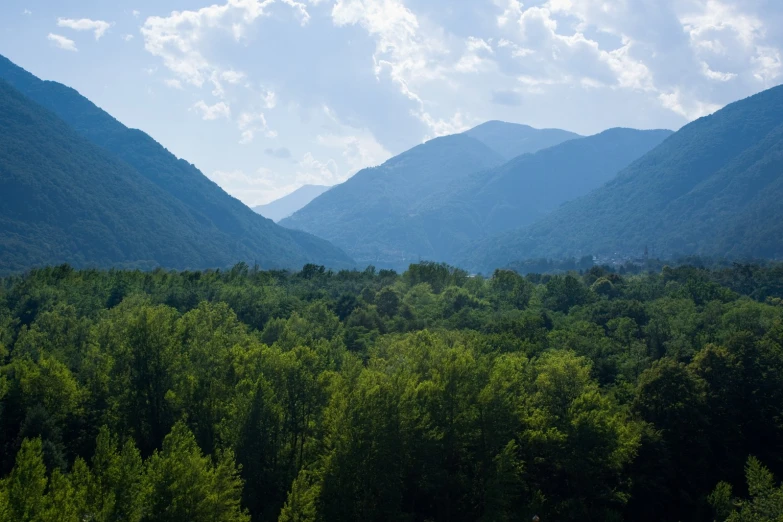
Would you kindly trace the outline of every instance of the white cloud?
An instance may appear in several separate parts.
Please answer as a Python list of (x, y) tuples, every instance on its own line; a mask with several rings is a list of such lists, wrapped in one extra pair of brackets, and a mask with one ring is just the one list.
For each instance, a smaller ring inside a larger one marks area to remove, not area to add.
[[(164, 65), (185, 82), (200, 87), (209, 79), (220, 78), (225, 73), (231, 74), (231, 70), (224, 70), (205, 56), (206, 40), (208, 35), (216, 31), (238, 42), (243, 40), (255, 22), (260, 18), (268, 14), (268, 9), (276, 0), (228, 0), (223, 5), (216, 4), (196, 10), (172, 12), (168, 17), (154, 16), (146, 19), (141, 30), (145, 40), (145, 47), (148, 52), (162, 59)], [(307, 14), (304, 5), (290, 0), (282, 0), (284, 4), (291, 6), (302, 16)]]
[(466, 39), (465, 46), (465, 52), (454, 67), (457, 72), (464, 73), (477, 73), (489, 67), (494, 63), (490, 58), (494, 51), (489, 43), (483, 39), (471, 36)]
[(165, 81), (164, 79), (164, 84), (169, 87), (175, 89), (180, 90), (184, 89), (180, 81), (176, 79), (166, 79)]
[(240, 81), (246, 77), (245, 73), (236, 71), (231, 69), (222, 72), (220, 76), (222, 80), (223, 80), (231, 84), (236, 84), (240, 82)]
[(277, 104), (277, 99), (275, 91), (264, 89), (261, 94), (262, 104), (265, 109), (271, 109), (275, 108)]
[(684, 101), (680, 89), (676, 89), (668, 93), (661, 93), (659, 96), (661, 103), (667, 108), (681, 115), (687, 119), (691, 120), (711, 114), (720, 109), (720, 105), (707, 103), (698, 101)]
[(206, 104), (204, 100), (200, 100), (193, 105), (193, 109), (200, 113), (203, 120), (211, 121), (223, 118), (229, 119), (231, 114), (230, 106), (223, 102), (219, 102), (211, 106)]
[(138, 18), (140, 15), (141, 14), (140, 11), (136, 10), (134, 10), (133, 9), (132, 14), (135, 18)]
[(256, 134), (262, 132), (266, 138), (273, 138), (277, 137), (277, 132), (269, 129), (265, 115), (262, 113), (256, 113), (247, 112), (240, 114), (237, 123), (238, 128), (241, 132), (241, 137), (240, 144), (250, 144), (254, 139)]
[(451, 118), (447, 120), (435, 118), (426, 112), (418, 113), (413, 113), (425, 123), (430, 130), (430, 134), (424, 137), (424, 141), (437, 137), (459, 133), (463, 132), (481, 122), (473, 119), (470, 123), (465, 120), (465, 116), (458, 110)]
[(391, 153), (376, 140), (372, 133), (365, 129), (343, 124), (335, 111), (325, 104), (322, 108), (322, 113), (331, 124), (327, 126), (331, 132), (319, 133), (315, 140), (317, 144), (340, 153), (343, 165), (347, 167), (339, 174), (335, 173), (334, 177), (329, 180), (324, 180), (323, 183), (330, 184), (346, 180), (362, 168), (379, 165), (391, 157)]
[(779, 82), (783, 71), (783, 61), (781, 58), (781, 50), (770, 46), (758, 46), (756, 49), (757, 55), (750, 60), (753, 66), (753, 76), (766, 87), (774, 85)]
[(60, 35), (49, 33), (47, 39), (52, 42), (58, 47), (65, 50), (74, 52), (78, 51), (74, 41)]
[(127, 42), (129, 42), (134, 39), (134, 35), (130, 34), (127, 34), (123, 36), (123, 40)]
[(301, 26), (307, 25), (310, 20), (310, 16), (306, 8), (305, 4), (298, 2), (294, 0), (281, 0), (284, 4), (288, 5), (294, 9), (300, 22)]
[(147, 51), (163, 60), (164, 65), (183, 81), (199, 87), (215, 74), (219, 76), (220, 72), (216, 66), (212, 65), (202, 52), (201, 47), (206, 36), (211, 30), (219, 30), (231, 35), (237, 40), (241, 39), (244, 29), (264, 14), (264, 10), (271, 0), (265, 2), (236, 0), (231, 0), (223, 5), (213, 5), (194, 11), (174, 11), (167, 17), (154, 16), (147, 18), (141, 30)]
[(437, 58), (447, 53), (445, 45), (435, 36), (421, 30), (419, 21), (415, 14), (398, 0), (337, 0), (332, 10), (332, 19), (335, 26), (359, 25), (376, 39), (376, 47), (373, 58), (376, 77), (380, 76), (384, 71), (388, 71), (389, 76), (407, 98), (422, 105), (422, 98), (411, 88), (413, 83), (444, 78), (442, 69)]
[(26, 15), (32, 15), (32, 11), (28, 9), (24, 9), (23, 13), (21, 14)]
[(366, 132), (363, 132), (355, 135), (340, 135), (332, 134), (318, 135), (316, 141), (317, 143), (326, 147), (339, 150), (344, 162), (348, 167), (344, 178), (346, 179), (362, 168), (378, 165), (382, 163), (392, 155), (381, 145), (376, 141), (372, 135)]
[[(752, 3), (711, 0), (657, 0), (653, 2), (633, 2), (625, 0), (549, 0), (540, 5), (527, 8), (515, 0), (497, 1), (499, 10), (498, 27), (508, 32), (499, 40), (498, 48), (508, 48), (518, 60), (516, 67), (525, 71), (522, 76), (530, 80), (526, 85), (530, 93), (541, 94), (554, 85), (578, 86), (584, 89), (628, 90), (641, 93), (684, 118), (711, 112), (724, 103), (748, 94), (748, 84), (756, 81), (768, 87), (780, 79), (781, 71), (778, 45), (762, 45), (770, 30), (754, 11)], [(587, 32), (605, 36), (597, 39), (586, 36)]]
[(712, 80), (723, 82), (729, 81), (735, 79), (738, 75), (735, 73), (725, 73), (717, 71), (713, 71), (706, 62), (702, 61), (701, 64), (701, 71), (704, 76)]
[(99, 40), (113, 24), (102, 20), (80, 19), (72, 19), (58, 18), (57, 25), (60, 27), (69, 28), (78, 31), (93, 31), (96, 40)]
[(510, 23), (519, 20), (522, 14), (522, 3), (517, 0), (505, 0), (505, 2), (501, 0), (495, 2), (503, 8), (503, 12), (497, 18), (498, 27), (504, 27)]

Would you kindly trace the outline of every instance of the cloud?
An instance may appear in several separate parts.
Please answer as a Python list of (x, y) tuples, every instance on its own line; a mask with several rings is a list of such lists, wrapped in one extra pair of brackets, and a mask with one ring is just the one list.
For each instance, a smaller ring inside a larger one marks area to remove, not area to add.
[(48, 33), (47, 39), (52, 42), (58, 47), (65, 50), (74, 52), (78, 51), (75, 42), (63, 36), (51, 33)]
[(133, 10), (132, 13), (133, 17), (138, 18), (140, 15), (141, 14), (140, 11), (136, 10)]
[[(153, 55), (161, 58), (165, 66), (184, 82), (200, 87), (209, 79), (219, 78), (231, 71), (225, 71), (205, 55), (205, 41), (208, 35), (218, 33), (237, 42), (244, 40), (253, 25), (260, 17), (268, 16), (270, 7), (276, 0), (228, 0), (223, 4), (216, 4), (196, 10), (182, 11), (174, 11), (168, 17), (154, 16), (146, 19), (141, 31), (145, 41), (145, 49)], [(289, 0), (282, 1), (296, 10), (300, 16), (307, 14), (303, 4)]]
[(134, 35), (130, 34), (127, 34), (122, 37), (124, 41), (129, 42), (134, 39)]
[(713, 71), (706, 62), (701, 62), (701, 70), (703, 75), (708, 78), (712, 80), (723, 82), (730, 81), (734, 79), (738, 76), (736, 73), (725, 73), (717, 71)]
[(491, 66), (494, 62), (488, 58), (495, 52), (488, 42), (483, 39), (471, 36), (466, 39), (465, 46), (466, 51), (454, 67), (457, 72), (466, 73), (477, 73)]
[(166, 79), (165, 81), (164, 79), (164, 84), (169, 87), (175, 89), (180, 90), (184, 89), (180, 81), (176, 79)]
[(22, 14), (25, 15), (32, 15), (32, 11), (28, 9), (24, 9)]
[(262, 113), (254, 113), (246, 112), (241, 114), (237, 122), (237, 126), (241, 132), (241, 137), (240, 144), (249, 144), (254, 140), (256, 133), (261, 132), (268, 138), (273, 138), (277, 137), (277, 132), (269, 129), (265, 115)]
[[(399, 0), (337, 0), (332, 10), (332, 22), (339, 27), (358, 25), (365, 29), (376, 41), (375, 51), (372, 57), (376, 77), (380, 78), (382, 74), (387, 74), (403, 95), (418, 106), (415, 112), (420, 121), (426, 122), (430, 120), (425, 114), (425, 102), (418, 92), (416, 85), (437, 80), (445, 80), (444, 68), (440, 61), (448, 52), (446, 45), (439, 37), (439, 30), (422, 30), (421, 24), (417, 16)], [(473, 66), (467, 62), (464, 67), (468, 68)]]
[(377, 165), (381, 163), (390, 157), (390, 153), (371, 136), (367, 133), (355, 135), (337, 135), (331, 134), (319, 135), (316, 140), (317, 143), (326, 147), (339, 150), (341, 156), (348, 167), (346, 179), (362, 168)]
[(638, 89), (641, 80), (646, 91), (666, 108), (689, 118), (709, 113), (716, 107), (771, 86), (780, 81), (781, 71), (775, 56), (779, 56), (780, 35), (773, 35), (774, 16), (766, 23), (763, 15), (781, 15), (781, 9), (759, 2), (749, 2), (709, 0), (660, 0), (654, 3), (594, 0), (548, 0), (547, 5), (554, 14), (578, 19), (577, 30), (599, 32), (613, 35), (622, 41), (622, 59), (613, 65), (614, 72), (626, 70), (627, 86)]
[(330, 158), (324, 161), (316, 159), (311, 152), (306, 152), (298, 164), (298, 168), (296, 172), (296, 182), (304, 184), (325, 184), (330, 185), (342, 181), (339, 174), (339, 168), (336, 162)]
[(712, 104), (704, 102), (689, 100), (685, 100), (680, 89), (676, 89), (668, 93), (660, 93), (659, 98), (663, 106), (671, 110), (689, 120), (695, 119), (715, 112), (722, 107), (717, 104)]
[(261, 94), (262, 104), (265, 109), (271, 109), (275, 108), (277, 104), (276, 93), (270, 90), (263, 90)]
[(469, 122), (459, 109), (450, 119), (439, 119), (432, 116), (426, 112), (413, 114), (421, 119), (427, 126), (430, 129), (431, 133), (425, 136), (423, 141), (442, 136), (460, 133), (465, 131), (481, 122), (471, 117)]
[(322, 180), (328, 184), (344, 181), (362, 168), (381, 164), (391, 156), (390, 152), (378, 142), (372, 133), (365, 129), (343, 124), (335, 111), (325, 104), (322, 108), (322, 113), (332, 125), (326, 126), (331, 132), (319, 134), (315, 139), (315, 143), (333, 151), (338, 152), (343, 163), (347, 168), (330, 180)]
[(266, 155), (281, 159), (287, 159), (291, 157), (291, 153), (289, 149), (285, 147), (281, 147), (277, 148), (267, 148), (263, 151)]
[(305, 4), (298, 2), (294, 0), (282, 0), (283, 3), (291, 7), (295, 10), (297, 16), (302, 26), (307, 25), (310, 20), (310, 16), (306, 8)]
[(58, 18), (57, 24), (59, 27), (68, 28), (78, 31), (93, 31), (96, 40), (99, 40), (113, 24), (105, 21), (86, 19), (72, 19)]
[(211, 106), (206, 104), (202, 99), (193, 105), (193, 109), (200, 113), (203, 120), (210, 121), (216, 120), (222, 118), (230, 118), (231, 113), (229, 105), (224, 102), (219, 102)]
[(232, 69), (221, 72), (220, 78), (223, 80), (231, 84), (236, 84), (240, 82), (240, 81), (246, 77), (245, 73), (236, 71)]

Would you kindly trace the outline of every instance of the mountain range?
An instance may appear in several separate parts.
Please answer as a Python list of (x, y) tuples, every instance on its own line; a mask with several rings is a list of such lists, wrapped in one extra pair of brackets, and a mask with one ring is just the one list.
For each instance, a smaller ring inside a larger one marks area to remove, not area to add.
[(129, 129), (70, 88), (54, 82), (43, 81), (0, 56), (0, 80), (4, 80), (0, 96), (0, 180), (3, 196), (0, 202), (0, 271), (16, 271), (42, 264), (69, 263), (79, 266), (127, 266), (181, 268), (227, 267), (241, 261), (267, 268), (299, 268), (307, 262), (336, 267), (352, 267), (354, 260), (328, 242), (307, 233), (286, 229), (259, 215), (223, 191), (194, 166), (174, 156), (141, 130)]
[(645, 248), (651, 248), (661, 257), (692, 254), (731, 258), (783, 258), (783, 90), (783, 86), (762, 92), (688, 124), (657, 147), (634, 162), (602, 187), (561, 207), (530, 226), (484, 239), (467, 247), (457, 261), (461, 266), (487, 270), (526, 258), (560, 258), (585, 255), (620, 256), (641, 255)]
[(564, 202), (587, 193), (610, 179), (620, 170), (667, 138), (672, 131), (641, 131), (629, 129), (613, 129), (587, 138), (554, 129), (537, 130), (527, 126), (500, 122), (488, 122), (462, 134), (432, 140), (388, 161), (379, 167), (365, 170), (321, 196), (280, 224), (327, 238), (354, 257), (358, 263), (400, 268), (420, 259), (453, 262), (460, 251), (473, 241), (531, 223)]
[(323, 185), (305, 185), (290, 193), (269, 203), (253, 207), (255, 212), (267, 218), (277, 222), (291, 215), (309, 203), (331, 187)]
[(341, 268), (371, 265), (399, 269), (419, 260), (443, 261), (482, 273), (530, 259), (594, 256), (619, 259), (638, 256), (648, 247), (661, 257), (695, 254), (729, 258), (783, 258), (783, 87), (777, 87), (732, 104), (677, 131), (614, 128), (586, 138), (567, 131), (491, 121), (460, 134), (438, 137), (393, 157), (380, 166), (364, 169), (338, 187), (306, 186), (256, 211), (281, 220), (277, 225), (230, 196), (187, 161), (179, 159), (142, 131), (128, 128), (69, 87), (39, 79), (0, 56), (0, 273), (17, 272), (36, 266), (67, 263), (77, 266), (199, 269), (227, 267), (241, 261), (267, 268), (299, 268), (307, 262)]

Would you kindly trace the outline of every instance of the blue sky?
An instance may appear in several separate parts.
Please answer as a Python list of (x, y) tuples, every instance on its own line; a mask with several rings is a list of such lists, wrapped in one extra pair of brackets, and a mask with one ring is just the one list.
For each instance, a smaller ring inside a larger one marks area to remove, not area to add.
[(675, 129), (730, 102), (783, 82), (783, 3), (778, 0), (343, 0), (160, 0), (116, 1), (4, 0), (0, 6), (0, 53), (38, 76), (72, 86), (125, 124), (146, 131), (175, 154), (186, 159), (249, 206), (268, 202), (306, 183), (334, 184), (432, 137), (461, 131), (491, 118), (590, 134), (615, 126)]

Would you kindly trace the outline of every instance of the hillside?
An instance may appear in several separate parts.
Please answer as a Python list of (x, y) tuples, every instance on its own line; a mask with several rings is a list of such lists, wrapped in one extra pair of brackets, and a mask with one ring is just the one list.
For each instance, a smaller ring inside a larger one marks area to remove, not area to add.
[(379, 167), (364, 169), (342, 184), (334, 187), (288, 218), (281, 221), (284, 226), (302, 230), (327, 239), (345, 250), (361, 265), (369, 264), (400, 267), (418, 259), (418, 255), (425, 251), (428, 241), (427, 237), (407, 226), (406, 217), (433, 193), (461, 182), (470, 174), (503, 164), (504, 158), (479, 141), (464, 135), (453, 135), (434, 139), (392, 158)]
[(571, 140), (533, 154), (524, 154), (496, 168), (475, 174), (449, 192), (435, 194), (422, 204), (417, 215), (410, 219), (412, 226), (425, 228), (433, 248), (425, 255), (438, 260), (453, 261), (459, 250), (471, 241), (530, 224), (567, 201), (583, 196), (612, 178), (622, 169), (658, 145), (673, 132), (665, 130), (642, 131), (630, 129), (611, 129), (594, 136)]
[(291, 215), (295, 212), (302, 208), (324, 192), (328, 190), (331, 186), (317, 185), (305, 185), (282, 197), (267, 204), (253, 207), (255, 212), (267, 218), (277, 222)]
[[(132, 264), (159, 264), (173, 268), (222, 267), (241, 261), (258, 263), (263, 267), (294, 268), (310, 262), (336, 267), (352, 266), (352, 259), (327, 242), (300, 232), (287, 230), (260, 216), (226, 193), (191, 164), (177, 158), (143, 132), (126, 127), (73, 90), (60, 84), (42, 81), (0, 56), (0, 79), (4, 79), (28, 98), (49, 110), (66, 124), (57, 123), (55, 132), (52, 116), (33, 104), (20, 101), (8, 85), (4, 89), (4, 98), (13, 99), (14, 111), (8, 108), (2, 132), (13, 137), (12, 126), (25, 125), (23, 137), (34, 136), (40, 141), (4, 141), (4, 153), (9, 160), (4, 167), (5, 176), (24, 181), (18, 188), (33, 198), (34, 186), (48, 182), (49, 168), (59, 168), (61, 186), (69, 190), (56, 200), (63, 207), (50, 209), (45, 205), (50, 218), (69, 207), (90, 209), (80, 202), (69, 199), (69, 194), (76, 199), (77, 191), (85, 191), (85, 201), (99, 201), (105, 191), (116, 190), (101, 181), (111, 174), (100, 163), (77, 168), (73, 156), (86, 151), (124, 173), (111, 176), (130, 180), (132, 173), (139, 192), (136, 197), (148, 202), (154, 200), (170, 209), (167, 216), (177, 220), (184, 229), (178, 234), (191, 246), (181, 249), (155, 243), (164, 239), (149, 229), (137, 226), (140, 244), (133, 249), (117, 246), (126, 243), (126, 229), (106, 227), (95, 237), (91, 235), (95, 230), (69, 229), (61, 240), (71, 246), (52, 250), (40, 249), (45, 235), (23, 215), (3, 216), (16, 223), (11, 241), (4, 248), (41, 250), (41, 255), (29, 257), (29, 263), (7, 263), (17, 268), (41, 262), (50, 263), (67, 261), (87, 265), (125, 262)], [(123, 220), (141, 210), (130, 197), (116, 203), (107, 219)], [(57, 135), (74, 145), (70, 148), (57, 149), (57, 142), (46, 143), (49, 135)], [(37, 163), (28, 160), (20, 151), (29, 149), (39, 158)], [(4, 228), (7, 240), (12, 229)], [(146, 226), (152, 226), (153, 222), (145, 218)], [(99, 248), (97, 240), (108, 243)], [(171, 247), (172, 256), (163, 255)], [(163, 226), (173, 222), (154, 222)], [(36, 116), (21, 116), (25, 112)], [(47, 128), (36, 129), (39, 124)]]
[(754, 257), (783, 258), (783, 105), (783, 87), (777, 87), (732, 104), (710, 116), (702, 118), (688, 125), (623, 171), (616, 178), (587, 196), (565, 205), (530, 227), (499, 235), (469, 247), (460, 258), (462, 265), (488, 269), (524, 258), (577, 256), (587, 254), (623, 256), (642, 252), (647, 245), (659, 255), (695, 254), (741, 258)]
[(462, 133), (480, 141), (497, 152), (506, 159), (509, 160), (522, 154), (531, 153), (557, 145), (563, 142), (582, 137), (579, 135), (568, 131), (557, 129), (536, 129), (526, 125), (497, 121), (489, 121)]

